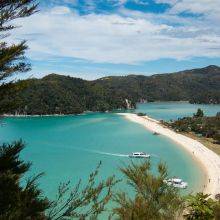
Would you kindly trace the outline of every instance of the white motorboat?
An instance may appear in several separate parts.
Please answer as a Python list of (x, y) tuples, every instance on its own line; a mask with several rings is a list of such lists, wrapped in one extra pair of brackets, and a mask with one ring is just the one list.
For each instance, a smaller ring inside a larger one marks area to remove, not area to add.
[(178, 178), (170, 178), (172, 179), (164, 180), (165, 183), (167, 183), (167, 185), (172, 186), (176, 188), (186, 189), (188, 185), (188, 183), (183, 181), (182, 179)]
[(130, 154), (129, 157), (132, 158), (150, 158), (150, 155), (145, 153), (146, 152), (134, 152)]

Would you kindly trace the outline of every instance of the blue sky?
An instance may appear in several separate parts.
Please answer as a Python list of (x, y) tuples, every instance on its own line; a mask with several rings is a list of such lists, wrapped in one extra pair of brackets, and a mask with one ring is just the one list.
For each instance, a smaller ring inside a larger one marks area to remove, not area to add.
[(181, 70), (207, 66), (208, 65), (220, 65), (220, 29), (219, 25), (220, 17), (220, 0), (214, 0), (100, 0), (40, 0), (40, 11), (36, 14), (28, 18), (20, 19), (16, 22), (23, 27), (16, 29), (14, 34), (10, 37), (11, 42), (18, 41), (26, 39), (29, 46), (27, 56), (32, 65), (32, 71), (24, 75), (24, 77), (34, 76), (41, 77), (50, 73), (54, 73), (70, 75), (87, 79), (94, 79), (108, 75), (144, 74), (149, 75), (156, 73), (160, 73), (173, 72)]

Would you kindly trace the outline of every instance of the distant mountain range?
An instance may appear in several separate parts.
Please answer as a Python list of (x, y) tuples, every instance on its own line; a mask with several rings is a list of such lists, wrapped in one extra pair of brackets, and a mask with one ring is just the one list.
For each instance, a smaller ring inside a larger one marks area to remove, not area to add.
[(210, 66), (203, 68), (183, 71), (175, 73), (164, 74), (160, 74), (149, 76), (138, 75), (118, 76), (111, 76), (92, 81), (87, 81), (82, 79), (59, 75), (51, 74), (41, 79), (30, 79), (21, 81), (14, 84), (10, 90), (1, 95), (0, 106), (0, 113), (39, 114), (70, 114), (81, 113), (85, 111), (103, 111), (133, 107), (138, 102), (169, 101), (177, 101), (184, 100), (193, 103), (220, 103), (220, 67), (216, 66)]

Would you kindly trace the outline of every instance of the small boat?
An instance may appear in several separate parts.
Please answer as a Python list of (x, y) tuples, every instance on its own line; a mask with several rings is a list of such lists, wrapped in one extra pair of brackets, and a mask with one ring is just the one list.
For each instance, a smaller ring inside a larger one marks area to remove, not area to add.
[(176, 188), (186, 189), (188, 187), (188, 183), (183, 181), (182, 179), (178, 178), (170, 178), (172, 179), (164, 180), (164, 181), (167, 185), (172, 186)]
[(154, 132), (153, 135), (161, 135), (157, 132)]
[(134, 152), (130, 154), (129, 157), (132, 158), (150, 158), (150, 155), (145, 153), (146, 152)]

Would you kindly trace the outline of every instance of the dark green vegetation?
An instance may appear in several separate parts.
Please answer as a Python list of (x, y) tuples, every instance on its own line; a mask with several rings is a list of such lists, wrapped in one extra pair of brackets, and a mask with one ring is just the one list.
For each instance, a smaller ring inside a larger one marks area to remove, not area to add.
[[(18, 91), (12, 89), (3, 94), (0, 93), (1, 98), (0, 107), (0, 113), (23, 114), (70, 114), (81, 113), (86, 110), (93, 111), (104, 111), (131, 107), (135, 107), (135, 103), (142, 101), (170, 101), (187, 100), (193, 103), (220, 103), (220, 68), (216, 66), (210, 66), (205, 68), (186, 71), (170, 74), (164, 74), (149, 76), (144, 76), (132, 75), (121, 77), (107, 77), (92, 81), (87, 81), (77, 78), (52, 74), (40, 79), (30, 79), (16, 83), (16, 88), (24, 88)], [(126, 103), (127, 98), (131, 103)]]
[(138, 112), (140, 113), (137, 113), (138, 116), (146, 116), (146, 113)]
[[(96, 186), (95, 179), (98, 174), (97, 170), (89, 176), (87, 184), (85, 188), (81, 187), (81, 181), (71, 190), (69, 187), (69, 183), (63, 184), (59, 187), (57, 201), (50, 201), (43, 195), (36, 182), (41, 175), (38, 175), (21, 184), (21, 181), (24, 175), (30, 168), (30, 164), (23, 161), (19, 158), (19, 152), (23, 149), (24, 145), (21, 141), (10, 144), (2, 144), (0, 147), (0, 220), (28, 220), (32, 219), (36, 220), (51, 219), (55, 220), (60, 219), (68, 219), (68, 217), (79, 219), (84, 219), (88, 216), (94, 219), (104, 208), (110, 199), (112, 194), (111, 188), (116, 182), (113, 176), (104, 181), (100, 181)], [(30, 67), (26, 61), (24, 55), (27, 48), (25, 42), (15, 45), (8, 45), (4, 42), (0, 42), (0, 91), (1, 95), (0, 100), (7, 98), (13, 100), (13, 96), (27, 85), (23, 83), (14, 84), (9, 81), (9, 77), (16, 73), (20, 73), (28, 71)], [(17, 18), (29, 16), (35, 12), (37, 7), (34, 0), (0, 0), (0, 39), (4, 39), (9, 35), (8, 31), (16, 28), (9, 23)], [(8, 109), (17, 107), (18, 102), (8, 102), (7, 107)]]
[(0, 148), (0, 219), (27, 219), (28, 216), (30, 220), (31, 219), (42, 219), (43, 213), (49, 206), (49, 202), (46, 197), (41, 196), (41, 191), (37, 188), (36, 183), (36, 179), (40, 176), (37, 176), (26, 182), (25, 186), (21, 187), (20, 182), (23, 175), (29, 170), (30, 164), (23, 161), (18, 158), (20, 152), (24, 147), (23, 143), (19, 141), (14, 143), (10, 145), (3, 144)]
[[(1, 108), (0, 112), (5, 113), (15, 113), (16, 111), (21, 114), (27, 113), (28, 114), (61, 114), (59, 113), (68, 114), (74, 114), (81, 113), (86, 110), (95, 111), (103, 111), (116, 109), (121, 108), (126, 108), (125, 95), (121, 95), (110, 91), (105, 89), (102, 85), (92, 82), (85, 81), (81, 79), (62, 76), (56, 75), (50, 75), (41, 79), (33, 79), (21, 82), (16, 85), (22, 84), (25, 88), (18, 91), (13, 94), (14, 89), (8, 91), (9, 95), (5, 94), (3, 98), (0, 103)], [(6, 106), (10, 106), (9, 110)], [(11, 108), (12, 104), (15, 107)]]
[(187, 117), (181, 118), (175, 121), (167, 122), (163, 122), (167, 125), (180, 132), (193, 132), (197, 134), (197, 135), (201, 135), (208, 138), (213, 138), (215, 142), (215, 143), (220, 144), (220, 112), (219, 114), (218, 112), (216, 116), (210, 117), (204, 116), (203, 110), (199, 109), (198, 109), (197, 113), (192, 116), (194, 117)]
[(0, 47), (0, 82), (4, 80), (14, 74), (14, 73), (23, 72), (30, 70), (30, 66), (26, 62), (24, 55), (25, 51), (27, 48), (26, 42), (22, 40), (22, 42), (17, 44), (9, 45), (1, 40), (9, 36), (9, 32), (8, 31), (12, 30), (16, 27), (10, 22), (18, 18), (26, 17), (31, 15), (36, 12), (37, 5), (34, 0), (1, 0), (0, 3), (0, 40), (1, 38)]
[(209, 196), (202, 193), (198, 193), (194, 196), (191, 195), (186, 198), (186, 202), (188, 209), (187, 213), (183, 216), (188, 220), (202, 220), (217, 219), (215, 220), (220, 219), (220, 204), (219, 202), (217, 203), (211, 199), (210, 200)]
[[(37, 8), (37, 4), (35, 0), (1, 0), (0, 3), (0, 63), (0, 100), (4, 100), (4, 97), (11, 96), (18, 91), (19, 87), (11, 82), (9, 78), (15, 74), (20, 74), (30, 70), (30, 65), (26, 61), (25, 57), (25, 53), (27, 46), (25, 41), (15, 44), (8, 44), (6, 38), (10, 36), (12, 29), (18, 28), (11, 23), (16, 19), (27, 17), (31, 15), (36, 12)], [(10, 102), (7, 108), (14, 107), (12, 106), (16, 105)]]
[[(24, 146), (23, 142), (19, 141), (11, 144), (4, 144), (0, 146), (0, 219), (9, 220), (26, 220), (30, 219), (43, 220), (52, 220), (77, 219), (81, 220), (90, 219), (97, 219), (105, 210), (110, 219), (133, 220), (178, 220), (182, 215), (184, 219), (191, 220), (218, 220), (220, 215), (220, 202), (216, 201), (201, 193), (181, 198), (179, 190), (166, 184), (164, 180), (168, 178), (167, 167), (163, 164), (158, 164), (158, 175), (152, 175), (151, 170), (151, 163), (147, 161), (137, 164), (132, 163), (125, 167), (121, 168), (121, 172), (124, 174), (125, 178), (124, 184), (128, 184), (133, 192), (133, 196), (122, 191), (117, 192), (114, 187), (119, 181), (112, 177), (100, 182), (98, 172), (100, 165), (97, 168), (88, 178), (87, 182), (84, 187), (80, 181), (75, 187), (71, 187), (70, 182), (59, 185), (58, 192), (56, 201), (51, 201), (43, 195), (36, 181), (40, 175), (32, 178), (25, 183), (23, 177), (30, 168), (30, 163), (25, 162), (20, 159), (19, 155)], [(114, 201), (115, 205), (113, 209), (107, 206), (110, 200)], [(20, 183), (23, 178), (23, 183)]]
[[(125, 174), (129, 184), (134, 190), (135, 196), (131, 199), (124, 192), (116, 193), (111, 189), (118, 181), (111, 177), (104, 181), (98, 181), (98, 167), (89, 177), (86, 185), (83, 188), (80, 181), (74, 188), (70, 188), (70, 183), (61, 184), (58, 190), (57, 201), (50, 201), (43, 194), (39, 188), (36, 181), (42, 174), (38, 175), (21, 184), (24, 176), (30, 167), (30, 163), (26, 163), (20, 159), (19, 155), (24, 146), (23, 142), (19, 141), (11, 144), (2, 144), (0, 147), (0, 220), (28, 220), (32, 219), (37, 220), (80, 219), (96, 219), (105, 209), (110, 199), (115, 199), (117, 206), (114, 210), (109, 210), (111, 214), (117, 219), (130, 220), (145, 220), (146, 213), (149, 219), (155, 220), (176, 219), (182, 211), (183, 203), (187, 208), (186, 219), (219, 219), (220, 207), (219, 202), (208, 200), (206, 195), (200, 194), (185, 201), (181, 198), (178, 191), (172, 187), (165, 184), (163, 180), (167, 177), (167, 171), (165, 166), (161, 164), (158, 167), (158, 176), (153, 176), (150, 171), (150, 165), (148, 161), (138, 166), (134, 164), (120, 170)], [(1, 111), (11, 113), (19, 112), (20, 113), (58, 113), (68, 109), (66, 113), (76, 113), (87, 109), (104, 111), (106, 109), (112, 109), (122, 107), (126, 107), (130, 104), (123, 99), (127, 98), (134, 103), (140, 98), (149, 99), (144, 91), (139, 93), (141, 86), (136, 88), (137, 84), (142, 83), (142, 76), (118, 77), (115, 82), (114, 78), (98, 80), (93, 82), (88, 82), (78, 79), (53, 75), (40, 80), (29, 80), (13, 84), (9, 83), (0, 86), (1, 99)], [(8, 46), (5, 42), (0, 43), (0, 83), (15, 73), (29, 71), (29, 66), (25, 61), (23, 56), (27, 47), (23, 41), (17, 45)], [(0, 5), (0, 38), (2, 39), (8, 36), (6, 31), (15, 28), (8, 23), (16, 18), (28, 16), (35, 12), (36, 6), (33, 0), (1, 0)], [(129, 85), (124, 79), (129, 79)], [(141, 79), (135, 81), (136, 77)], [(162, 94), (166, 93), (159, 90)]]
[(37, 180), (42, 174), (37, 175), (21, 185), (22, 176), (30, 169), (30, 163), (26, 163), (19, 158), (20, 151), (23, 149), (24, 145), (21, 141), (10, 144), (3, 144), (0, 148), (0, 219), (20, 220), (31, 219), (41, 220), (42, 219), (51, 219), (55, 220), (60, 219), (66, 219), (69, 217), (77, 219), (84, 219), (89, 216), (95, 219), (104, 210), (106, 205), (112, 197), (112, 188), (117, 182), (113, 176), (104, 181), (100, 181), (97, 183), (97, 178), (99, 165), (95, 171), (90, 174), (86, 187), (82, 187), (81, 180), (74, 188), (70, 188), (70, 182), (61, 184), (58, 190), (56, 201), (50, 201), (45, 197), (43, 195), (37, 184)]
[(179, 190), (164, 183), (164, 180), (168, 178), (167, 167), (163, 164), (158, 164), (158, 175), (155, 176), (151, 174), (151, 166), (150, 162), (145, 162), (139, 165), (132, 163), (124, 168), (119, 169), (125, 176), (129, 185), (134, 190), (135, 194), (134, 198), (129, 197), (126, 192), (121, 192), (116, 194), (115, 199), (117, 206), (114, 210), (114, 212), (119, 219), (135, 219), (139, 220), (152, 219), (158, 220), (163, 219), (178, 219), (182, 213), (183, 207), (183, 199), (180, 197)]

